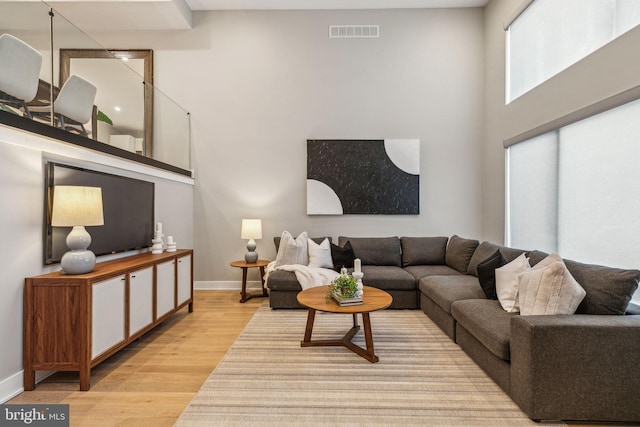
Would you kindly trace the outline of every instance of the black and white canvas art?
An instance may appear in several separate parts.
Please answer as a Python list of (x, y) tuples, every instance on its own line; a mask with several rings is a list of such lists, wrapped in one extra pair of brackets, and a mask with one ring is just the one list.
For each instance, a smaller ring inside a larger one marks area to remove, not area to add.
[(307, 140), (307, 215), (374, 214), (419, 214), (420, 141), (416, 139), (388, 139), (384, 140)]

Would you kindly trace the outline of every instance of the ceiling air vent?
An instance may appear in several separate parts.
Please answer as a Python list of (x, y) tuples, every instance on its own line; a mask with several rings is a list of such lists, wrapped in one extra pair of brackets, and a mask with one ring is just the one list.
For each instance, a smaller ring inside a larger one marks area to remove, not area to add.
[(331, 25), (329, 28), (329, 38), (379, 38), (379, 25)]

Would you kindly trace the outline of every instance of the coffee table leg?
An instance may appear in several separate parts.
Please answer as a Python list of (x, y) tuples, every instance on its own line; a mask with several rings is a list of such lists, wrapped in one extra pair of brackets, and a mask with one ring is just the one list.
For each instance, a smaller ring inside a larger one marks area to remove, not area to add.
[(316, 310), (314, 309), (309, 308), (304, 338), (302, 343), (309, 343), (311, 340), (312, 333), (314, 322)]
[(367, 353), (369, 357), (368, 359), (374, 363), (378, 361), (378, 357), (375, 356), (373, 340), (371, 328), (370, 317), (368, 312), (362, 313), (364, 330), (365, 340)]

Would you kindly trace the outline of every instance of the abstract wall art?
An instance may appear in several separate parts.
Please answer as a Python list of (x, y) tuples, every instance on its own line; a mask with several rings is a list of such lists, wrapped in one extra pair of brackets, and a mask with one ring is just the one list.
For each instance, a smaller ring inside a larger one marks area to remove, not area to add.
[(374, 214), (419, 214), (420, 141), (416, 139), (388, 139), (384, 140), (307, 140), (307, 215)]

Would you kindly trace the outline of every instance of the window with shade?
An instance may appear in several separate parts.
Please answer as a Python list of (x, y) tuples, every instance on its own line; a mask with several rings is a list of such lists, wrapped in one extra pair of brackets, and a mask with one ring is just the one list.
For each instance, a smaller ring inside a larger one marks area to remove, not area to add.
[[(510, 146), (507, 151), (507, 242), (511, 247), (534, 248), (550, 252), (557, 252), (567, 259), (624, 268), (640, 268), (640, 119), (640, 99)], [(640, 306), (640, 289), (633, 297), (632, 303)]]
[(640, 0), (529, 0), (523, 10), (506, 28), (507, 58), (506, 104), (510, 102), (562, 71), (639, 24), (640, 24)]

